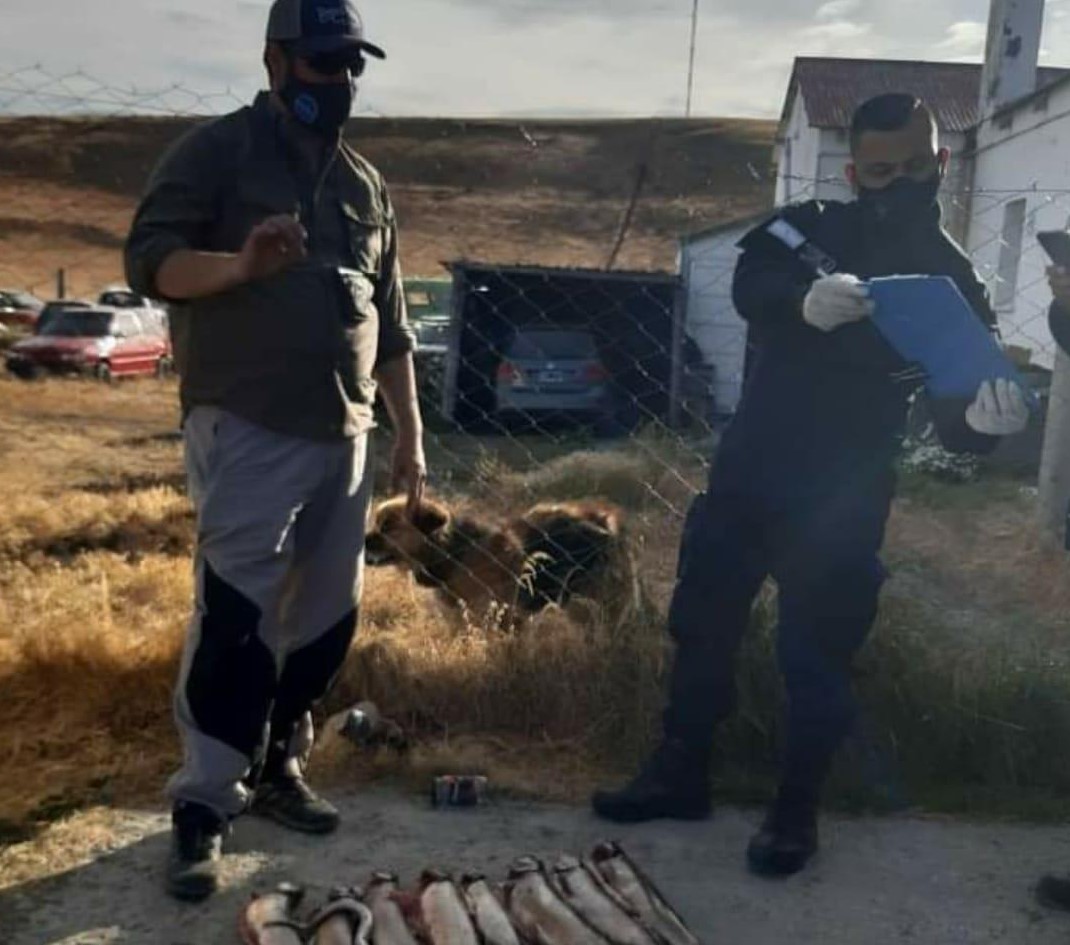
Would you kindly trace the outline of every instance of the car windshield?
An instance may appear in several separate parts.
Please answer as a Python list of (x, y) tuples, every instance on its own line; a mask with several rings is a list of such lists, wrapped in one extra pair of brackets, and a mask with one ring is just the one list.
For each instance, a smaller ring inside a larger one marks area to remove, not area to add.
[(60, 310), (49, 314), (48, 323), (40, 329), (39, 334), (47, 336), (74, 337), (105, 337), (111, 333), (112, 315), (106, 312), (87, 312), (83, 310)]
[(508, 355), (513, 358), (533, 360), (546, 359), (584, 359), (596, 357), (596, 348), (593, 336), (589, 333), (576, 331), (527, 331), (516, 334), (510, 346)]

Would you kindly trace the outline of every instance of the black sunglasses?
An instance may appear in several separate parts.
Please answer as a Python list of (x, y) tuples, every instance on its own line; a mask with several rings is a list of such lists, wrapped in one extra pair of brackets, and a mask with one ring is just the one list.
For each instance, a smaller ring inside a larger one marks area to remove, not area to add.
[(366, 66), (366, 60), (360, 52), (355, 53), (350, 50), (340, 50), (340, 51), (320, 53), (305, 57), (305, 61), (312, 70), (322, 75), (331, 76), (347, 70), (353, 78), (359, 77), (364, 73)]

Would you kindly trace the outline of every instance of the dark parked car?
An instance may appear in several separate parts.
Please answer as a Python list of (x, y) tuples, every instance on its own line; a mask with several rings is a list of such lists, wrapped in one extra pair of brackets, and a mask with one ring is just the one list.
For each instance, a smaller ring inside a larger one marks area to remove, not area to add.
[(30, 293), (14, 290), (0, 290), (0, 325), (10, 328), (32, 329), (45, 303)]
[(98, 307), (86, 308), (66, 306), (55, 308), (40, 331), (10, 348), (6, 356), (7, 369), (19, 377), (30, 378), (46, 373), (86, 374), (105, 379), (141, 375), (165, 375), (171, 368), (171, 350), (167, 337), (160, 334), (154, 326), (146, 327), (136, 311)]
[(594, 335), (589, 331), (538, 327), (524, 327), (517, 329), (504, 348), (496, 379), (496, 401), (498, 413), (504, 415), (577, 414), (600, 420), (607, 418), (613, 409), (610, 377), (599, 354)]

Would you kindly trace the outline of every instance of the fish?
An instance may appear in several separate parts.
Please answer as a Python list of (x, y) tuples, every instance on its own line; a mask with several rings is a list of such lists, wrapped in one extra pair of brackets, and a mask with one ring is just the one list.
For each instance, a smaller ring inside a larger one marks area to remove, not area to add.
[(314, 931), (310, 940), (311, 945), (369, 945), (368, 935), (373, 925), (373, 917), (369, 909), (362, 901), (362, 894), (359, 889), (339, 887), (331, 891), (327, 902), (308, 923), (308, 927)]
[(508, 913), (522, 935), (534, 945), (607, 945), (607, 940), (574, 911), (558, 894), (549, 883), (542, 863), (534, 857), (521, 857), (513, 863), (506, 888)]
[(479, 938), (474, 927), (461, 892), (451, 877), (439, 871), (427, 870), (421, 876), (420, 911), (431, 945), (480, 945)]
[(245, 945), (299, 945), (303, 942), (305, 928), (294, 920), (294, 912), (304, 895), (304, 889), (289, 883), (282, 883), (271, 892), (264, 894), (254, 894), (239, 915), (238, 932)]
[(555, 863), (550, 877), (552, 885), (565, 901), (584, 919), (613, 945), (660, 945), (653, 935), (642, 926), (636, 912), (625, 905), (624, 901), (607, 892), (602, 877), (595, 872), (593, 876), (577, 857), (562, 856)]
[(479, 873), (468, 873), (462, 879), (462, 887), (467, 906), (484, 945), (521, 945), (520, 939), (499, 897), (483, 875)]
[(372, 877), (365, 891), (364, 899), (371, 911), (373, 918), (371, 937), (371, 945), (419, 945), (417, 938), (410, 929), (403, 910), (397, 899), (398, 882), (395, 874), (384, 872), (376, 872)]
[(687, 927), (681, 918), (657, 889), (652, 882), (627, 855), (618, 843), (606, 841), (596, 846), (592, 853), (592, 859), (597, 870), (638, 915), (646, 927), (666, 945), (701, 945), (700, 941)]

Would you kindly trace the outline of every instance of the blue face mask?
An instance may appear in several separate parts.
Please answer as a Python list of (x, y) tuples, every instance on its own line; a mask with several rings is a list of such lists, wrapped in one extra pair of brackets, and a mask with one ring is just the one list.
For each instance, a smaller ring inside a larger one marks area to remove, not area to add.
[(353, 102), (353, 88), (351, 82), (337, 83), (308, 83), (296, 78), (291, 73), (279, 93), (293, 118), (300, 124), (326, 138), (336, 137), (350, 115)]

